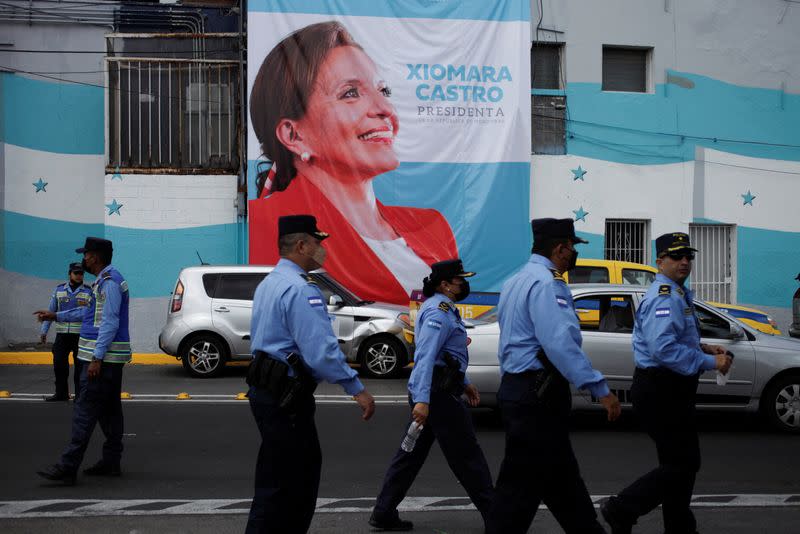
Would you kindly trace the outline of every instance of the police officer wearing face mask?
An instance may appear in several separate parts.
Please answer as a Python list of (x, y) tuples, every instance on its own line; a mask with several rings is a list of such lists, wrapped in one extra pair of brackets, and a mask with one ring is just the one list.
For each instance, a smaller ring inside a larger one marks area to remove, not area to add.
[(390, 464), (369, 523), (378, 530), (404, 531), (413, 529), (413, 523), (399, 518), (397, 507), (404, 498), (424, 462), (433, 443), (437, 439), (451, 468), (481, 514), (485, 517), (491, 504), (492, 484), (489, 468), (475, 435), (470, 415), (461, 397), (465, 393), (468, 403), (473, 407), (479, 404), (480, 398), (477, 388), (465, 377), (468, 361), (466, 328), (454, 303), (466, 298), (471, 290), (467, 279), (476, 273), (464, 271), (460, 258), (433, 263), (431, 275), (423, 280), (423, 293), (427, 298), (417, 314), (415, 363), (408, 385), (410, 404), (412, 408), (411, 419), (424, 427), (410, 453), (399, 448)]
[(251, 349), (254, 357), (248, 370), (249, 402), (262, 439), (255, 470), (255, 492), (246, 529), (246, 533), (306, 533), (315, 510), (322, 461), (320, 446), (314, 420), (315, 404), (313, 393), (318, 382), (323, 380), (340, 385), (361, 407), (363, 420), (368, 420), (374, 412), (374, 400), (348, 365), (334, 334), (322, 293), (307, 273), (322, 267), (326, 254), (321, 242), (329, 236), (317, 228), (315, 216), (293, 215), (278, 218), (278, 245), (281, 258), (277, 265), (257, 288), (254, 296), (251, 329)]
[(546, 504), (566, 533), (585, 534), (606, 532), (599, 523), (590, 496), (582, 479), (569, 437), (568, 420), (571, 404), (569, 383), (589, 391), (606, 409), (609, 420), (615, 420), (620, 415), (620, 405), (615, 395), (611, 393), (602, 374), (594, 369), (581, 347), (582, 337), (571, 294), (561, 274), (575, 266), (577, 258), (576, 244), (587, 242), (575, 236), (572, 219), (533, 219), (533, 253), (526, 265), (503, 284), (498, 307), (500, 331), (499, 355), (502, 377), (498, 397), (506, 433), (505, 455), (498, 478), (486, 532), (492, 534), (521, 534), (527, 532), (541, 501)]
[(695, 420), (695, 399), (700, 375), (703, 371), (717, 369), (724, 373), (730, 368), (731, 360), (723, 346), (701, 344), (699, 329), (694, 311), (693, 294), (684, 284), (690, 274), (696, 249), (691, 248), (688, 234), (678, 232), (661, 235), (656, 241), (658, 274), (639, 306), (633, 334), (634, 357), (636, 365), (631, 390), (633, 407), (648, 434), (656, 443), (659, 465), (602, 505), (601, 512), (615, 534), (629, 534), (638, 517), (661, 505), (666, 534), (695, 534), (696, 523), (690, 505), (696, 474), (700, 466), (700, 452)]

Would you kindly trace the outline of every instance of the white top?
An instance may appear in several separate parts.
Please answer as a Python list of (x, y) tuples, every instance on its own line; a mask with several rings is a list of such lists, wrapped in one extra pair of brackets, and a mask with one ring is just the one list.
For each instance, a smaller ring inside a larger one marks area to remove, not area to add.
[(430, 267), (416, 255), (414, 251), (410, 248), (402, 237), (394, 240), (376, 240), (361, 236), (370, 248), (393, 274), (409, 296), (413, 289), (421, 289), (423, 278), (430, 274)]

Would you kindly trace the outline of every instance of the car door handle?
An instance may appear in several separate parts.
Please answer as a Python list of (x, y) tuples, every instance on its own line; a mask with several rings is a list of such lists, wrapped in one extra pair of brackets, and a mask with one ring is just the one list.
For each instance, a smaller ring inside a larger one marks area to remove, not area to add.
[(226, 313), (230, 311), (228, 308), (223, 306), (223, 307), (214, 308), (214, 311), (219, 312)]

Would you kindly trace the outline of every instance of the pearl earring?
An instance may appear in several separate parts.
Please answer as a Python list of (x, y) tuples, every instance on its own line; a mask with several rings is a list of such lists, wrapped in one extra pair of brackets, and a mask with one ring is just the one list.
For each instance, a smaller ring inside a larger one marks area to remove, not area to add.
[(305, 163), (307, 163), (310, 159), (310, 154), (307, 152), (302, 152), (302, 154), (300, 156), (301, 160)]

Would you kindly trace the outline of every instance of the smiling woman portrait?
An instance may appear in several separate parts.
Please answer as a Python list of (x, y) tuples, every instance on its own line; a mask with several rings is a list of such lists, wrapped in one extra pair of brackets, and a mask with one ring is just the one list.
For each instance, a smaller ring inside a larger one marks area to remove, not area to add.
[(250, 229), (250, 263), (271, 264), (278, 262), (277, 221), (280, 216), (307, 212), (316, 216), (320, 226), (330, 230), (331, 237), (324, 242), (328, 253), (325, 269), (363, 299), (408, 304), (409, 295), (435, 262), (458, 256), (455, 238), (447, 221), (437, 210), (382, 205), (375, 197), (371, 180), (400, 166), (393, 146), (400, 127), (388, 84), (379, 76), (376, 65), (340, 23), (331, 21), (305, 26), (282, 40), (269, 52), (259, 70), (250, 95), (251, 122), (264, 158), (274, 164), (257, 175), (258, 199), (249, 203)]

